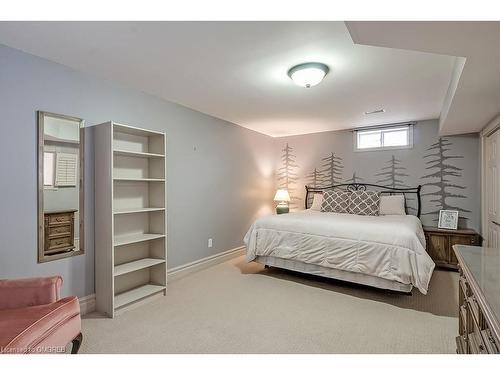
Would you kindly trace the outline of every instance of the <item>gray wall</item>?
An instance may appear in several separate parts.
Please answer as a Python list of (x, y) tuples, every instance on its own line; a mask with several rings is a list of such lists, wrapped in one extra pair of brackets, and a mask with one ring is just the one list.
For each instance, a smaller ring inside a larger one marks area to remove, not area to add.
[[(325, 169), (323, 158), (327, 157), (333, 152), (337, 158), (340, 183), (352, 178), (354, 172), (364, 180), (357, 182), (376, 183), (388, 186), (393, 180), (381, 182), (386, 176), (377, 176), (377, 174), (388, 171), (381, 168), (389, 166), (393, 155), (398, 162), (397, 167), (402, 168), (395, 171), (401, 175), (397, 177), (396, 187), (408, 186), (412, 187), (422, 184), (423, 214), (421, 218), (424, 225), (436, 225), (438, 215), (436, 211), (442, 208), (440, 202), (433, 201), (441, 198), (439, 192), (442, 188), (435, 184), (439, 182), (439, 177), (422, 178), (427, 175), (441, 172), (439, 168), (425, 169), (431, 165), (426, 163), (437, 157), (425, 156), (438, 151), (437, 149), (427, 150), (435, 143), (439, 141), (437, 120), (418, 122), (414, 127), (414, 148), (398, 150), (354, 152), (353, 133), (349, 131), (328, 132), (297, 136), (278, 138), (274, 140), (274, 156), (277, 179), (283, 171), (278, 169), (283, 167), (282, 158), (287, 144), (291, 149), (289, 153), (293, 165), (290, 169), (292, 180), (290, 187), (293, 193), (292, 208), (299, 209), (304, 207), (303, 199), (305, 195), (304, 185), (312, 183), (312, 179), (307, 177), (316, 169), (321, 172)], [(456, 185), (446, 187), (445, 208), (450, 209), (458, 208), (461, 216), (460, 225), (480, 230), (480, 181), (479, 138), (477, 134), (471, 135), (444, 137), (442, 140), (446, 167), (444, 179), (449, 180), (448, 184)], [(284, 179), (275, 181), (277, 186), (282, 185)]]
[[(94, 78), (58, 64), (0, 45), (0, 212), (0, 278), (27, 277), (58, 274), (64, 277), (63, 293), (84, 296), (94, 292), (94, 182), (92, 125), (110, 120), (167, 132), (168, 245), (169, 267), (174, 267), (242, 245), (242, 237), (255, 218), (272, 212), (272, 197), (277, 184), (274, 175), (281, 166), (282, 149), (288, 142), (297, 165), (292, 171), (298, 177), (294, 183), (297, 209), (301, 207), (307, 175), (315, 168), (322, 169), (321, 159), (334, 152), (343, 159), (342, 181), (349, 179), (354, 172), (366, 182), (375, 182), (380, 178), (375, 176), (393, 155), (401, 161), (403, 184), (434, 183), (436, 178), (425, 179), (421, 177), (434, 171), (425, 171), (427, 148), (439, 140), (437, 121), (420, 122), (415, 127), (414, 149), (409, 150), (354, 152), (351, 131), (331, 132), (273, 139), (175, 104), (100, 79)], [(44, 110), (83, 118), (86, 122), (85, 171), (85, 255), (37, 265), (36, 110)], [(446, 161), (459, 169), (459, 177), (450, 177), (451, 183), (465, 188), (448, 190), (453, 194), (463, 195), (468, 199), (448, 197), (447, 205), (463, 208), (469, 227), (479, 229), (479, 141), (477, 136), (456, 136), (445, 138), (451, 143), (444, 155), (461, 157)], [(437, 196), (424, 196), (424, 212), (436, 211), (438, 205), (430, 201)], [(435, 214), (422, 216), (424, 224), (434, 224)], [(436, 193), (438, 187), (425, 184), (423, 193)], [(209, 237), (214, 238), (214, 247), (209, 249), (206, 242)]]
[[(83, 118), (88, 126), (109, 120), (166, 132), (167, 136), (168, 240), (169, 267), (174, 267), (242, 245), (242, 238), (253, 220), (259, 215), (270, 212), (274, 185), (273, 176), (272, 139), (268, 137), (172, 103), (89, 76), (52, 62), (0, 45), (0, 175), (0, 279), (58, 274), (64, 277), (63, 293), (84, 296), (94, 292), (94, 178), (92, 128), (86, 129), (85, 170), (85, 255), (37, 265), (37, 229), (36, 110), (44, 110)], [(206, 240), (213, 237), (214, 247), (208, 249)]]

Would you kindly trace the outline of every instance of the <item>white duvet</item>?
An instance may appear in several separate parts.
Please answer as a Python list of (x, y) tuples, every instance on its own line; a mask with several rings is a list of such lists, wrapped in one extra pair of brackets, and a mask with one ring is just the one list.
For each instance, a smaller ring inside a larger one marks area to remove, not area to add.
[(425, 239), (420, 220), (416, 216), (406, 215), (365, 216), (348, 214), (328, 213), (310, 210), (293, 213), (269, 216), (258, 219), (251, 227), (244, 238), (247, 249), (247, 261), (252, 261), (258, 256), (270, 256), (295, 260), (337, 269), (370, 275), (415, 286), (425, 295), (435, 264), (425, 250)]

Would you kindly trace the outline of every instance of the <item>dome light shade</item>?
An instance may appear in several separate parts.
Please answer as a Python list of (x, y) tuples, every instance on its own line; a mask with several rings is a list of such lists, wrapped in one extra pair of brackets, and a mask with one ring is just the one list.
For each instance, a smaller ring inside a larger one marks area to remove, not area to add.
[(310, 63), (305, 63), (297, 65), (293, 67), (288, 71), (288, 75), (296, 85), (304, 87), (309, 88), (316, 85), (320, 83), (329, 71), (328, 66), (322, 63), (312, 62)]

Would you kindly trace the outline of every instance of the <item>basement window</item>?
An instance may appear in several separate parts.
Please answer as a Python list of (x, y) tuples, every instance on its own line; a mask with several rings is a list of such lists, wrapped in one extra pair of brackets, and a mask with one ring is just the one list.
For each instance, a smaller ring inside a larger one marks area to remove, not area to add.
[(381, 150), (402, 149), (413, 148), (413, 124), (404, 124), (395, 126), (377, 127), (354, 130), (354, 147), (355, 151), (368, 151)]

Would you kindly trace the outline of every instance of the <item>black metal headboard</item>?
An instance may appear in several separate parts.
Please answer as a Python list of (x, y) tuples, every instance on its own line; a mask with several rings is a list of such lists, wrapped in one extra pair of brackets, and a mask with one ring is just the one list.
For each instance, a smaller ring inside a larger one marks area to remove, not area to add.
[[(344, 184), (340, 184), (323, 187), (313, 187), (306, 185), (305, 209), (309, 209), (312, 203), (312, 197), (314, 193), (321, 193), (326, 190), (337, 189), (342, 189), (352, 191), (359, 191), (372, 190), (377, 191), (382, 194), (392, 195), (397, 194), (403, 194), (405, 198), (405, 208), (410, 208), (415, 211), (415, 216), (420, 217), (421, 213), (421, 184), (414, 188), (396, 188), (366, 183), (346, 183)], [(409, 207), (407, 204), (408, 200), (414, 200), (408, 196), (416, 195), (416, 207)]]

